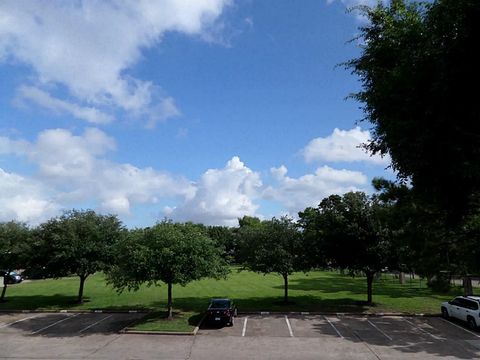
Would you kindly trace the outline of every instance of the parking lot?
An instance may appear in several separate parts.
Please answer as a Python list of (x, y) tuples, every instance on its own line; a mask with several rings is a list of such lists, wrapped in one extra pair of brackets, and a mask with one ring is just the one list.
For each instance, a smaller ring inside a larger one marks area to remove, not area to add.
[(462, 323), (447, 321), (438, 317), (365, 316), (346, 316), (340, 314), (334, 315), (246, 315), (237, 317), (234, 326), (218, 328), (205, 324), (199, 332), (199, 336), (256, 338), (263, 337), (308, 339), (317, 339), (324, 342), (338, 341), (344, 344), (360, 344), (378, 359), (393, 352), (399, 353), (396, 358), (402, 358), (399, 354), (414, 356), (418, 354), (423, 354), (418, 358), (428, 357), (428, 355), (467, 359), (475, 359), (480, 358), (480, 333), (470, 331)]
[(139, 313), (48, 313), (5, 313), (0, 315), (0, 335), (11, 334), (17, 334), (21, 335), (55, 337), (81, 336), (85, 336), (93, 334), (115, 334), (145, 314)]
[(385, 359), (480, 359), (480, 333), (470, 331), (460, 323), (450, 322), (437, 317), (362, 316), (326, 315), (280, 315), (276, 314), (254, 315), (241, 315), (237, 317), (233, 326), (216, 328), (203, 325), (196, 336), (145, 335), (125, 334), (118, 332), (145, 314), (137, 313), (84, 313), (80, 314), (64, 313), (10, 313), (0, 315), (0, 359), (7, 359), (153, 359), (182, 359), (186, 360), (217, 359), (364, 359), (372, 360)]

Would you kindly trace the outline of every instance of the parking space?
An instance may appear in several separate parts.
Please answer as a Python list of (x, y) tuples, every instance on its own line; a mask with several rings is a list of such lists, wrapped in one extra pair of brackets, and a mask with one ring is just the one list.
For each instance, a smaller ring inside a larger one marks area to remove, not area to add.
[(239, 316), (232, 327), (211, 328), (203, 327), (199, 330), (198, 336), (230, 336), (248, 338), (280, 338), (317, 339), (321, 342), (339, 341), (343, 343), (357, 343), (377, 358), (382, 354), (399, 351), (413, 354), (418, 353), (431, 353), (437, 355), (465, 358), (480, 358), (480, 333), (472, 332), (466, 328), (464, 324), (447, 321), (441, 318), (433, 317), (365, 316), (345, 316), (339, 315), (250, 315)]
[(113, 314), (105, 313), (17, 313), (15, 314), (0, 314), (0, 334), (17, 334), (35, 336), (61, 337), (78, 336), (83, 336), (91, 334), (105, 334), (116, 333), (138, 319), (146, 315), (141, 313), (117, 313)]
[(391, 359), (480, 359), (480, 332), (472, 332), (460, 323), (446, 321), (440, 318), (384, 316), (301, 315), (240, 315), (233, 326), (217, 327), (202, 326), (196, 337), (161, 335), (157, 336), (121, 334), (120, 330), (145, 314), (73, 313), (19, 313), (15, 314), (0, 314), (0, 358), (61, 359), (101, 358), (106, 359), (147, 359), (156, 358), (201, 360), (263, 358), (280, 360), (297, 359), (363, 359), (368, 360)]

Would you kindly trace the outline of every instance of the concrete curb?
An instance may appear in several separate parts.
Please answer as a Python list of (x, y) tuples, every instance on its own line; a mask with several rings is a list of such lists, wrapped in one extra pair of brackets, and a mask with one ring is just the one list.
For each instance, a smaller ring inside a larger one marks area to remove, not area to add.
[[(293, 312), (271, 311), (244, 311), (242, 312), (238, 312), (238, 315), (328, 315), (351, 316), (399, 316), (422, 317), (438, 317), (442, 315), (439, 313), (434, 314), (412, 313), (390, 312), (366, 313), (344, 312), (308, 312), (303, 311)], [(148, 314), (153, 313), (156, 311), (146, 310), (120, 310), (98, 309), (67, 309), (45, 310), (38, 309), (32, 310), (0, 309), (0, 313), (110, 313), (115, 314), (135, 313)], [(200, 320), (199, 325), (204, 321), (205, 316)]]
[(195, 330), (191, 332), (182, 332), (154, 331), (150, 331), (134, 330), (130, 328), (127, 328), (123, 330), (122, 329), (121, 333), (128, 334), (150, 335), (171, 335), (188, 336), (192, 336), (196, 335), (196, 334)]
[(154, 312), (147, 310), (111, 310), (105, 309), (107, 310), (99, 309), (86, 310), (78, 309), (79, 310), (71, 309), (41, 310), (37, 309), (33, 310), (18, 310), (0, 309), (0, 313), (103, 313), (122, 314), (135, 313), (148, 314)]
[(202, 323), (205, 319), (206, 315), (205, 313), (202, 318), (200, 320), (198, 324), (194, 329), (193, 331), (189, 332), (185, 332), (163, 331), (150, 331), (136, 330), (130, 327), (127, 327), (121, 330), (121, 333), (130, 334), (134, 334), (155, 335), (169, 335), (190, 336), (195, 336), (198, 332)]
[(398, 316), (421, 317), (438, 317), (442, 315), (440, 313), (436, 314), (410, 313), (391, 312), (365, 313), (339, 312), (292, 312), (260, 311), (246, 311), (244, 312), (238, 312), (238, 315), (305, 315), (324, 315), (347, 316), (369, 316), (373, 317), (392, 316)]

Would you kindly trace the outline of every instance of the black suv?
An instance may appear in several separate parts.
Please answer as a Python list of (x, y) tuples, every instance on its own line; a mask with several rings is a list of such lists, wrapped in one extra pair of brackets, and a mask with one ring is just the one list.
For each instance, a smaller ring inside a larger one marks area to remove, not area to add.
[(206, 319), (207, 322), (213, 324), (218, 324), (222, 325), (226, 324), (233, 327), (234, 321), (234, 317), (237, 316), (237, 309), (234, 304), (232, 300), (223, 298), (225, 299), (212, 299), (209, 306), (207, 310)]
[(22, 276), (20, 276), (17, 272), (13, 271), (9, 272), (9, 273), (3, 270), (0, 270), (0, 277), (4, 277), (4, 282), (7, 284), (16, 284), (22, 282), (23, 280)]

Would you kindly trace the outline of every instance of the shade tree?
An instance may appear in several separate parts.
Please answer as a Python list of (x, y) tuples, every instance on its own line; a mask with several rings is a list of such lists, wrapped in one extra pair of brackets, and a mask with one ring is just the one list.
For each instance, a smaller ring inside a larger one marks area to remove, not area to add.
[(40, 225), (37, 233), (37, 241), (42, 245), (37, 247), (37, 265), (42, 265), (47, 273), (54, 277), (67, 276), (73, 274), (80, 278), (77, 302), (82, 304), (85, 282), (88, 277), (96, 272), (106, 270), (112, 263), (112, 247), (119, 239), (121, 234), (124, 230), (120, 220), (114, 215), (100, 215), (91, 210), (72, 210), (64, 212), (61, 216), (55, 217)]
[(3, 278), (3, 288), (0, 297), (0, 302), (4, 302), (8, 285), (8, 274), (14, 270), (22, 268), (25, 268), (28, 259), (27, 255), (29, 246), (31, 231), (26, 224), (14, 221), (0, 223), (0, 270), (4, 274), (0, 274)]
[(306, 250), (301, 235), (292, 219), (285, 217), (262, 221), (248, 217), (240, 220), (240, 227), (238, 232), (239, 240), (239, 250), (243, 268), (263, 274), (276, 273), (282, 276), (284, 284), (284, 303), (288, 303), (288, 282), (289, 276), (298, 271), (308, 271), (310, 266), (306, 256)]
[(113, 265), (107, 271), (107, 282), (119, 292), (126, 290), (137, 291), (143, 283), (149, 286), (159, 286), (163, 281), (167, 286), (167, 304), (168, 318), (173, 318), (173, 298), (172, 287), (177, 284), (183, 286), (193, 281), (208, 277), (213, 278), (224, 278), (228, 272), (227, 262), (223, 258), (223, 249), (215, 244), (208, 236), (205, 227), (189, 223), (174, 223), (167, 221), (163, 221), (150, 228), (130, 230), (123, 235), (121, 240), (115, 245)]

